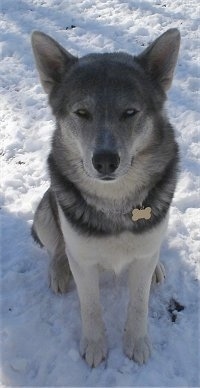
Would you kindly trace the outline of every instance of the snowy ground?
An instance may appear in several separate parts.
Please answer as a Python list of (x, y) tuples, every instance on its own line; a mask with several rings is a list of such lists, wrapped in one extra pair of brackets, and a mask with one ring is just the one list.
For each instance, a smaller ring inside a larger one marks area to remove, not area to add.
[[(0, 21), (2, 58), (1, 67), (1, 105), (2, 149), (0, 155), (2, 166), (2, 203), (0, 211), (2, 227), (1, 331), (1, 386), (53, 386), (155, 386), (160, 387), (199, 386), (200, 345), (199, 308), (199, 283), (200, 275), (199, 264), (200, 238), (198, 224), (200, 220), (198, 186), (199, 161), (198, 130), (200, 124), (199, 101), (200, 72), (199, 63), (199, 0), (125, 0), (1, 0), (2, 16)], [(181, 52), (173, 86), (169, 94), (168, 111), (175, 126), (182, 157), (182, 172), (172, 208), (168, 235), (162, 248), (162, 260), (166, 265), (167, 277), (164, 286), (158, 286), (152, 291), (149, 312), (149, 328), (154, 347), (154, 352), (148, 364), (140, 367), (126, 358), (122, 351), (121, 337), (125, 315), (126, 299), (125, 275), (116, 280), (111, 274), (102, 278), (102, 301), (109, 340), (109, 359), (96, 369), (91, 370), (79, 356), (78, 347), (80, 328), (79, 304), (75, 287), (72, 281), (68, 295), (56, 297), (48, 287), (47, 275), (48, 265), (47, 253), (34, 244), (30, 236), (30, 226), (37, 203), (48, 186), (48, 178), (45, 159), (48, 152), (53, 126), (53, 119), (37, 76), (30, 47), (30, 32), (35, 29), (49, 33), (74, 54), (80, 55), (96, 51), (125, 50), (136, 54), (151, 41), (170, 27), (179, 27), (182, 37)], [(185, 308), (175, 314), (168, 311), (171, 298)]]

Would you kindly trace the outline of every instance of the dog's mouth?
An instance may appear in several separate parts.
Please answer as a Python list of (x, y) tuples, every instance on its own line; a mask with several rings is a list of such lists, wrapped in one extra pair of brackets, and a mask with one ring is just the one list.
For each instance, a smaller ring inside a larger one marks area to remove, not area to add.
[(117, 179), (119, 177), (114, 174), (95, 174), (88, 169), (83, 162), (82, 160), (82, 168), (86, 175), (91, 179), (93, 179), (104, 182), (111, 182)]
[(103, 176), (97, 178), (101, 180), (103, 181), (107, 181), (106, 182), (112, 181), (116, 179), (117, 178), (113, 176), (109, 176), (107, 175), (105, 176), (101, 177)]

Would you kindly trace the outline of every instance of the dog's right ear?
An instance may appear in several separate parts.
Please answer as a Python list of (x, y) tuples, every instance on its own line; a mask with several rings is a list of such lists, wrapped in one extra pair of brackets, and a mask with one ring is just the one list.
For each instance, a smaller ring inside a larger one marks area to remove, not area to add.
[(37, 67), (42, 85), (46, 93), (50, 94), (51, 91), (54, 85), (60, 83), (62, 79), (64, 74), (79, 60), (69, 53), (53, 39), (47, 35), (43, 33), (35, 30), (32, 34), (31, 41)]

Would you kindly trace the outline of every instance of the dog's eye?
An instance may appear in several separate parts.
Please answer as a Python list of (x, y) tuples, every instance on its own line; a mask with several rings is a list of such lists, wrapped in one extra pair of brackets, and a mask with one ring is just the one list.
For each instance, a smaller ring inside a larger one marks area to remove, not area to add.
[(77, 109), (79, 110), (75, 111), (75, 114), (80, 117), (83, 118), (87, 119), (91, 117), (90, 113), (85, 109)]
[(132, 117), (136, 115), (139, 111), (137, 109), (131, 108), (126, 110), (125, 110), (122, 115), (122, 119), (124, 119)]

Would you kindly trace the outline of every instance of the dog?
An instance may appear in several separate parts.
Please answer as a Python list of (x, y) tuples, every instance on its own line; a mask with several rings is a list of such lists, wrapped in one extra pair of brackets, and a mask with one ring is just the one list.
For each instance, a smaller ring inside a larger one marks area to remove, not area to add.
[(46, 248), (51, 259), (49, 273), (51, 286), (54, 291), (63, 293), (67, 291), (71, 272), (75, 281), (80, 301), (82, 332), (79, 351), (90, 367), (95, 367), (107, 357), (107, 349), (105, 327), (102, 317), (99, 293), (99, 268), (113, 271), (117, 274), (127, 269), (130, 294), (123, 339), (123, 347), (126, 356), (140, 364), (146, 363), (151, 353), (151, 344), (148, 334), (148, 302), (152, 279), (161, 282), (164, 277), (164, 269), (159, 260), (159, 252), (167, 228), (170, 206), (175, 190), (179, 168), (179, 152), (172, 126), (169, 122), (165, 110), (166, 93), (172, 82), (180, 45), (180, 32), (176, 29), (169, 29), (152, 43), (140, 54), (135, 56), (122, 52), (90, 54), (78, 59), (67, 51), (48, 35), (35, 30), (32, 35), (32, 46), (36, 64), (44, 91), (48, 94), (49, 103), (56, 121), (56, 128), (53, 135), (51, 151), (48, 158), (50, 184), (35, 213), (32, 229), (32, 234), (36, 241)]

